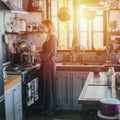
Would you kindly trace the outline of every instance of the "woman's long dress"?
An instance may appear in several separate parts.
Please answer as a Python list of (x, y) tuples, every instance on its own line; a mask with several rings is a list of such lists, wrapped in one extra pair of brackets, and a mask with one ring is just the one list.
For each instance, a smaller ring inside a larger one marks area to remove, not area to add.
[(51, 35), (49, 39), (50, 40), (48, 40), (43, 44), (42, 48), (42, 52), (40, 58), (41, 56), (41, 60), (40, 77), (40, 96), (41, 96), (40, 98), (44, 107), (44, 109), (48, 111), (49, 112), (55, 112), (57, 105), (56, 105), (55, 88), (55, 77), (56, 71), (55, 60), (55, 56), (57, 49), (57, 39), (55, 35)]

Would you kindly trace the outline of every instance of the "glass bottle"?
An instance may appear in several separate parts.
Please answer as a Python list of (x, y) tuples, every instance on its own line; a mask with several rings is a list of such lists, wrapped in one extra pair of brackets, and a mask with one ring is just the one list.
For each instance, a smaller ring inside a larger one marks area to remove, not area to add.
[(108, 77), (107, 81), (108, 87), (115, 87), (115, 74), (114, 67), (109, 67), (107, 75), (108, 75)]

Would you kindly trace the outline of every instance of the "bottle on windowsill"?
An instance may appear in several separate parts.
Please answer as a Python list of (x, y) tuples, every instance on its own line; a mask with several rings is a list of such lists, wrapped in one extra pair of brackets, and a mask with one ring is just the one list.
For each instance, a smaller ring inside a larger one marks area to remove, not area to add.
[(108, 75), (107, 83), (109, 88), (114, 87), (115, 87), (115, 74), (114, 67), (109, 67), (107, 75)]

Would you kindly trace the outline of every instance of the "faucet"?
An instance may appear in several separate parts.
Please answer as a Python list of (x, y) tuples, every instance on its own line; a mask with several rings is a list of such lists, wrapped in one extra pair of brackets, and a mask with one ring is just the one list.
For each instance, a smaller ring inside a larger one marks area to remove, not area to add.
[(81, 64), (85, 63), (84, 62), (84, 46), (80, 44), (81, 45), (77, 44), (75, 46), (74, 44), (71, 51), (72, 57), (72, 62), (76, 62), (76, 60), (78, 56), (75, 55), (79, 53), (82, 51), (82, 59)]

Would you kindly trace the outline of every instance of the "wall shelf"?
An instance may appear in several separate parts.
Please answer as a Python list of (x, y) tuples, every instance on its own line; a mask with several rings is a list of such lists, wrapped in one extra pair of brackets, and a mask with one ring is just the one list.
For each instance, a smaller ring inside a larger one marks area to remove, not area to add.
[(120, 31), (116, 32), (109, 32), (111, 36), (120, 36)]
[(28, 34), (42, 34), (42, 32), (40, 31), (33, 31), (29, 32), (25, 31), (27, 32), (5, 32), (5, 34), (11, 34), (15, 35)]

